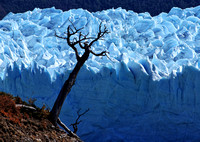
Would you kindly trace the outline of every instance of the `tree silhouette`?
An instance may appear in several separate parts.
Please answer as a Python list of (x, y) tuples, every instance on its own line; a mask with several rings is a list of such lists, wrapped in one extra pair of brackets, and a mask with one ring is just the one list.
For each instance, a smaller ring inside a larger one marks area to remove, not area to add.
[[(73, 70), (70, 74), (68, 78), (65, 82), (61, 89), (59, 94), (50, 113), (49, 118), (49, 119), (53, 124), (53, 125), (57, 126), (57, 124), (61, 125), (71, 136), (78, 137), (78, 136), (71, 131), (60, 121), (59, 116), (62, 106), (66, 98), (75, 82), (77, 75), (79, 71), (85, 62), (88, 58), (90, 54), (97, 56), (106, 56), (108, 52), (107, 51), (103, 51), (100, 53), (96, 53), (93, 51), (92, 51), (91, 47), (96, 41), (101, 40), (104, 36), (104, 35), (109, 33), (107, 27), (104, 25), (102, 28), (102, 23), (100, 23), (99, 28), (99, 30), (96, 37), (88, 37), (89, 33), (87, 34), (86, 35), (81, 32), (84, 27), (83, 27), (79, 29), (76, 28), (70, 20), (71, 23), (72, 24), (67, 27), (67, 33), (64, 34), (66, 35), (65, 37), (57, 35), (55, 32), (55, 36), (57, 37), (66, 40), (68, 45), (74, 50), (76, 56), (77, 62)], [(82, 55), (79, 55), (77, 48), (78, 46), (85, 51), (84, 52)]]

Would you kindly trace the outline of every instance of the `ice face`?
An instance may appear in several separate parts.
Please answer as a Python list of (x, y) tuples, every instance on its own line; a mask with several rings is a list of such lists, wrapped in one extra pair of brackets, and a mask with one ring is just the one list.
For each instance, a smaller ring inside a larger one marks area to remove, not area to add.
[[(104, 41), (99, 41), (94, 44), (92, 48), (97, 53), (105, 50), (109, 52), (109, 58), (105, 57), (96, 57), (92, 55), (88, 59), (78, 75), (77, 80), (66, 100), (61, 113), (61, 118), (67, 125), (72, 124), (76, 117), (76, 111), (81, 107), (83, 111), (90, 107), (90, 111), (82, 118), (83, 122), (80, 124), (78, 133), (84, 141), (154, 141), (199, 140), (200, 136), (197, 134), (199, 128), (200, 82), (200, 58), (199, 54), (200, 50), (200, 13), (199, 15), (200, 7), (196, 7), (186, 9), (174, 8), (168, 13), (161, 13), (160, 15), (153, 17), (148, 13), (137, 13), (119, 8), (92, 13), (82, 9), (74, 9), (64, 12), (55, 8), (39, 9), (37, 8), (32, 11), (16, 14), (10, 13), (4, 19), (0, 21), (0, 91), (4, 91), (22, 97), (23, 99), (36, 98), (38, 105), (46, 104), (47, 106), (52, 107), (61, 87), (76, 63), (76, 58), (74, 52), (67, 44), (65, 40), (55, 37), (55, 32), (63, 37), (67, 27), (73, 22), (77, 29), (83, 27), (82, 33), (92, 36), (96, 36), (98, 31), (98, 27), (101, 22), (106, 25), (110, 33), (104, 37)], [(85, 51), (79, 50), (80, 56)]]

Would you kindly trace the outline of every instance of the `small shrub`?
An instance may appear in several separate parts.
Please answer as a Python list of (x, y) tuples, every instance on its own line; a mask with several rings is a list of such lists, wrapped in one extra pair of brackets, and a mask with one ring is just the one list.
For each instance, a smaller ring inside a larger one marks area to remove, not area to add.
[(11, 95), (7, 95), (4, 93), (0, 93), (0, 112), (3, 116), (8, 117), (6, 118), (14, 123), (16, 123), (20, 125), (20, 121), (22, 117), (21, 112), (20, 114), (20, 109), (15, 106), (16, 105), (14, 99), (13, 101), (13, 97)]
[(36, 101), (36, 99), (35, 98), (31, 98), (28, 100), (29, 104), (30, 105), (34, 107), (36, 107), (35, 103)]

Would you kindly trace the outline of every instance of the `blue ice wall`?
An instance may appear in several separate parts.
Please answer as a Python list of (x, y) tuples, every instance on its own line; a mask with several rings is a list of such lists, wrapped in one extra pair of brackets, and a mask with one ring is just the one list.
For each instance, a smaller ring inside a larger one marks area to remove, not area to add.
[[(15, 14), (11, 13), (4, 18), (0, 23), (0, 91), (8, 92), (20, 97), (25, 100), (32, 98), (37, 98), (37, 105), (41, 106), (44, 104), (51, 108), (64, 82), (73, 68), (76, 62), (75, 56), (73, 50), (67, 45), (65, 41), (54, 36), (55, 32), (60, 35), (64, 36), (64, 32), (70, 24), (69, 20), (72, 21), (77, 28), (85, 26), (83, 33), (89, 32), (89, 36), (95, 36), (98, 31), (98, 26), (101, 21), (107, 26), (110, 32), (106, 37), (104, 41), (99, 41), (91, 48), (97, 52), (104, 50), (110, 51), (109, 57), (111, 58), (90, 56), (78, 75), (77, 80), (66, 100), (62, 109), (61, 118), (68, 126), (76, 120), (76, 112), (81, 108), (83, 111), (89, 108), (91, 110), (81, 118), (83, 122), (79, 125), (78, 134), (83, 140), (88, 141), (170, 141), (196, 141), (200, 140), (199, 131), (200, 109), (200, 91), (199, 50), (200, 36), (199, 32), (200, 28), (200, 7), (186, 9), (174, 8), (168, 13), (163, 13), (153, 18), (149, 13), (136, 13), (119, 8), (93, 13), (80, 9), (63, 12), (54, 8), (44, 9), (37, 9), (23, 13)], [(83, 53), (80, 49), (79, 55)]]

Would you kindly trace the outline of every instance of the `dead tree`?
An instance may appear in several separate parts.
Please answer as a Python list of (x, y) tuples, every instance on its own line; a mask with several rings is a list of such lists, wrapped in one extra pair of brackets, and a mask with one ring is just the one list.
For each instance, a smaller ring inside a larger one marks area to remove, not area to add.
[[(81, 32), (84, 27), (78, 29), (74, 26), (72, 22), (71, 23), (70, 27), (69, 25), (68, 27), (64, 37), (62, 36), (60, 36), (55, 33), (55, 36), (62, 39), (66, 40), (68, 45), (74, 50), (76, 57), (77, 62), (73, 70), (70, 74), (68, 78), (65, 82), (61, 89), (59, 94), (50, 113), (49, 118), (49, 119), (53, 124), (53, 125), (57, 126), (57, 124), (62, 125), (60, 126), (65, 127), (65, 130), (71, 135), (75, 137), (77, 137), (76, 134), (75, 134), (71, 131), (60, 121), (59, 116), (62, 106), (66, 98), (75, 82), (77, 75), (79, 71), (85, 62), (88, 58), (90, 54), (97, 56), (106, 56), (108, 52), (107, 51), (103, 51), (100, 53), (95, 53), (91, 48), (94, 43), (99, 40), (102, 40), (104, 36), (104, 35), (109, 33), (107, 27), (104, 25), (102, 28), (102, 23), (100, 23), (99, 28), (99, 30), (96, 36), (97, 37), (88, 37), (89, 33), (87, 34), (86, 35)], [(84, 52), (82, 55), (79, 55), (77, 48), (78, 46), (85, 51)]]

